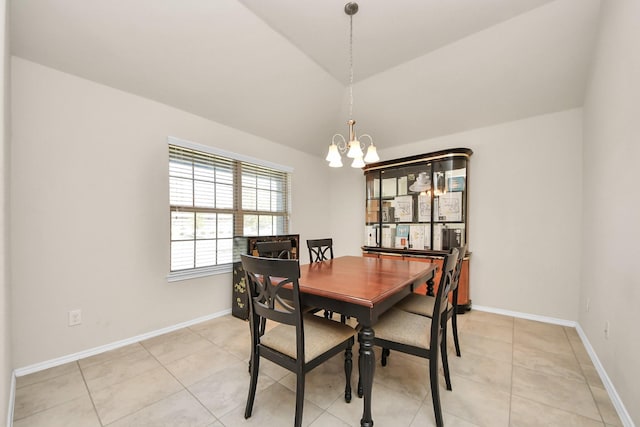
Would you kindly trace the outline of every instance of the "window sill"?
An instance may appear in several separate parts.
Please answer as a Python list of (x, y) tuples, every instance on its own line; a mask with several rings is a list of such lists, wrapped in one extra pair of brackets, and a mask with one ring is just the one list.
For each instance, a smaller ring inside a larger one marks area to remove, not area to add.
[(170, 272), (167, 276), (167, 282), (174, 282), (196, 278), (204, 277), (208, 276), (228, 273), (232, 272), (232, 263), (231, 263), (208, 267)]

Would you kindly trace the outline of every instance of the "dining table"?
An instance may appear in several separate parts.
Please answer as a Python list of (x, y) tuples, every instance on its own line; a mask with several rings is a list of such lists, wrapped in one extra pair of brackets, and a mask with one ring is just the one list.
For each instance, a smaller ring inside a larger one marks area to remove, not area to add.
[(433, 279), (438, 266), (433, 263), (416, 262), (408, 260), (358, 256), (341, 256), (329, 260), (300, 265), (300, 274), (299, 285), (301, 300), (304, 305), (327, 310), (355, 318), (359, 324), (358, 340), (359, 344), (359, 372), (360, 376), (358, 395), (363, 398), (363, 414), (359, 424), (364, 427), (373, 427), (372, 408), (372, 392), (375, 367), (374, 343), (375, 325), (379, 317), (419, 286), (426, 284), (433, 286)]

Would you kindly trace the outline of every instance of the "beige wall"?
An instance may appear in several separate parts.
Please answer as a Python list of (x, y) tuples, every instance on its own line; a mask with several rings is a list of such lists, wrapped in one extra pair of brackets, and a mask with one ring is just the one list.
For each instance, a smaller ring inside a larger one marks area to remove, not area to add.
[[(581, 201), (581, 109), (541, 116), (387, 149), (381, 141), (377, 144), (383, 160), (423, 153), (454, 147), (468, 147), (474, 151), (470, 164), (469, 189), (469, 242), (472, 255), (470, 267), (471, 298), (475, 305), (573, 321), (578, 319)], [(342, 189), (342, 194), (330, 196), (342, 201), (341, 210), (350, 221), (334, 221), (334, 227), (339, 227), (340, 234), (352, 236), (359, 243), (351, 248), (355, 252), (363, 242), (364, 182), (362, 178), (357, 184), (334, 185), (334, 189)], [(346, 177), (335, 176), (336, 181), (347, 181)], [(560, 249), (564, 252), (561, 258), (555, 252)], [(360, 197), (348, 197), (358, 193)]]
[(9, 211), (9, 172), (10, 168), (9, 157), (9, 132), (8, 83), (9, 79), (8, 64), (8, 25), (6, 25), (6, 13), (7, 5), (5, 0), (0, 0), (0, 46), (2, 50), (0, 56), (3, 60), (0, 78), (0, 137), (3, 141), (0, 145), (0, 163), (1, 167), (0, 178), (0, 274), (0, 423), (7, 419), (8, 406), (11, 383), (12, 368), (11, 349), (11, 317), (9, 268), (10, 264), (9, 245), (9, 229), (8, 225)]
[[(640, 192), (638, 188), (638, 160), (640, 156), (640, 43), (640, 3), (636, 0), (603, 1), (600, 31), (584, 108), (584, 207), (582, 281), (579, 321), (634, 422), (640, 426), (640, 364), (637, 359), (640, 352), (640, 310), (640, 271), (636, 265), (640, 238)], [(609, 322), (609, 338), (604, 337), (605, 322)]]
[[(324, 161), (257, 137), (218, 124), (173, 108), (13, 57), (12, 62), (12, 221), (14, 361), (17, 368), (107, 344), (231, 308), (231, 273), (167, 284), (169, 259), (168, 174), (167, 136), (172, 136), (294, 167), (292, 232), (300, 233), (302, 239), (328, 232), (329, 220), (326, 214), (329, 187), (317, 184), (328, 181), (328, 172)], [(82, 308), (83, 324), (75, 327), (67, 327), (67, 311)]]

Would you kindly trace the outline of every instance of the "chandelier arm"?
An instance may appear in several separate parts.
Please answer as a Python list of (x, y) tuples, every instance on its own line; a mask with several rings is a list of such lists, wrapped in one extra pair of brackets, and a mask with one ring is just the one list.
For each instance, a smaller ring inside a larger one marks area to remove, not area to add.
[[(346, 140), (343, 135), (339, 134), (335, 134), (332, 138), (332, 144), (336, 145), (336, 146), (341, 154), (347, 151), (348, 145)], [(336, 141), (336, 137), (339, 137), (339, 141), (337, 143)]]
[[(374, 146), (372, 138), (369, 134), (361, 134), (359, 137), (360, 142), (364, 137), (365, 139), (365, 137), (369, 138), (370, 142), (369, 144)], [(366, 144), (363, 142), (361, 142), (361, 146), (362, 148), (366, 147)]]

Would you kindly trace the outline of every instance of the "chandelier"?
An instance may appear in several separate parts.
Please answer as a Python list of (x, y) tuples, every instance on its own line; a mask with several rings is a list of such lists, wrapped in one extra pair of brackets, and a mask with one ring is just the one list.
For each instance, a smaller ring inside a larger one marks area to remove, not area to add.
[(358, 168), (364, 167), (366, 163), (377, 162), (379, 159), (376, 148), (370, 135), (366, 134), (360, 135), (360, 138), (369, 138), (369, 143), (365, 156), (363, 151), (366, 145), (358, 140), (354, 128), (356, 122), (353, 118), (353, 16), (358, 10), (358, 4), (354, 2), (350, 2), (345, 5), (344, 10), (346, 14), (350, 16), (350, 25), (349, 44), (350, 74), (349, 93), (350, 97), (349, 110), (349, 120), (347, 123), (349, 127), (349, 137), (348, 142), (342, 134), (335, 134), (332, 139), (326, 158), (330, 167), (343, 167), (341, 154), (346, 153), (347, 157), (353, 159), (351, 167)]

